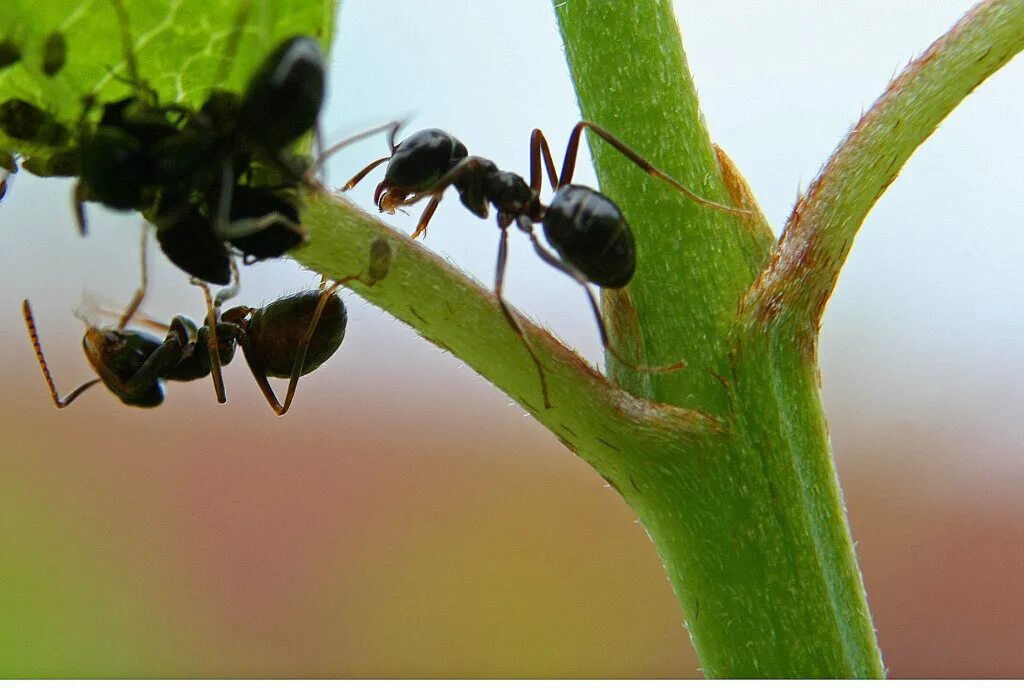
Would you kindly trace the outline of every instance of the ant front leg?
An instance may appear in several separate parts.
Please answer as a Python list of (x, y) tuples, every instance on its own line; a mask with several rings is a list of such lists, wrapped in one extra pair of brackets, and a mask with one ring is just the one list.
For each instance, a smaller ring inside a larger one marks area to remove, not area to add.
[(587, 128), (600, 137), (647, 174), (665, 182), (698, 204), (744, 218), (750, 216), (751, 212), (718, 203), (700, 196), (666, 173), (656, 167), (619, 139), (599, 126), (588, 121), (580, 121), (572, 130), (567, 147), (559, 182), (559, 188), (570, 184), (573, 175), (582, 133)]
[(483, 182), (484, 176), (497, 170), (493, 162), (473, 155), (462, 160), (428, 189), (419, 191), (404, 199), (396, 206), (409, 206), (427, 197), (431, 197), (431, 201), (425, 209), (412, 236), (413, 239), (425, 233), (429, 222), (448, 187), (460, 183), (460, 199), (465, 207), (480, 218), (486, 219), (488, 215), (488, 201), (485, 195)]
[(550, 402), (545, 370), (538, 356), (530, 344), (520, 323), (512, 309), (505, 300), (503, 294), (503, 288), (508, 252), (508, 235), (507, 228), (501, 228), (496, 271), (495, 292), (499, 304), (506, 319), (521, 341), (534, 362), (540, 378), (544, 408), (549, 410), (552, 406)]
[(280, 224), (297, 235), (304, 239), (307, 234), (305, 228), (287, 216), (277, 211), (272, 212), (256, 217), (231, 220), (231, 212), (235, 186), (233, 169), (230, 161), (226, 161), (223, 167), (221, 187), (214, 233), (220, 238), (227, 241), (244, 238), (276, 225)]
[(100, 381), (98, 378), (90, 380), (79, 386), (65, 397), (59, 395), (42, 351), (29, 301), (25, 298), (22, 305), (23, 315), (33, 349), (51, 396), (53, 402), (56, 408), (63, 409), (72, 403), (77, 397)]

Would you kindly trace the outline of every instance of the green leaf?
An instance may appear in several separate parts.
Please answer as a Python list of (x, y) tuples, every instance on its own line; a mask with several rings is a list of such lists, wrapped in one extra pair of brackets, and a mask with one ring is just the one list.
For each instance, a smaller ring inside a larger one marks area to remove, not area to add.
[[(0, 70), (0, 102), (16, 97), (40, 106), (73, 132), (83, 112), (83, 97), (94, 95), (104, 102), (134, 94), (124, 50), (124, 36), (128, 36), (139, 70), (139, 77), (157, 93), (161, 101), (197, 107), (212, 86), (240, 91), (269, 48), (287, 36), (301, 33), (316, 36), (325, 50), (329, 47), (337, 3), (331, 0), (297, 0), (287, 3), (259, 0), (239, 3), (210, 0), (124, 0), (128, 26), (120, 23), (116, 3), (110, 0), (8, 0), (0, 17), (0, 40), (7, 38), (18, 44), (22, 53), (21, 61)], [(42, 70), (43, 38), (55, 31), (62, 33), (67, 41), (67, 63), (55, 76), (47, 77)], [(0, 132), (0, 148), (23, 154), (47, 154), (53, 148), (11, 138)], [(237, 52), (221, 66), (223, 57), (237, 39)], [(218, 84), (218, 73), (226, 70), (226, 78)]]

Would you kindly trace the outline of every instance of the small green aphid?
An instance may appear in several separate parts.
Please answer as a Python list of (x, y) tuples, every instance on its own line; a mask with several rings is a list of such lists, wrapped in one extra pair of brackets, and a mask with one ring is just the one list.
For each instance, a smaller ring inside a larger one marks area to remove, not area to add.
[(70, 131), (51, 115), (33, 104), (21, 99), (10, 99), (0, 104), (0, 129), (9, 136), (18, 139), (35, 142), (42, 145), (53, 146), (60, 146), (66, 143), (70, 137)]
[(47, 77), (52, 77), (58, 73), (64, 66), (66, 59), (67, 48), (66, 41), (62, 33), (57, 32), (53, 32), (44, 39), (43, 48), (42, 71)]

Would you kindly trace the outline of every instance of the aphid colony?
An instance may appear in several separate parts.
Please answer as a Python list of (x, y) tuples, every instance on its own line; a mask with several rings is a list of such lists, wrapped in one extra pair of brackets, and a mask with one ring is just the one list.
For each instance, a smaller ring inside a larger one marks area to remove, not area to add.
[[(280, 43), (256, 70), (242, 95), (214, 88), (198, 110), (162, 101), (140, 78), (126, 38), (126, 61), (134, 94), (100, 105), (87, 98), (82, 118), (74, 133), (32, 103), (12, 98), (0, 104), (0, 127), (8, 136), (58, 148), (45, 162), (23, 161), (23, 167), (40, 175), (78, 176), (74, 197), (80, 232), (86, 233), (84, 202), (97, 202), (114, 209), (140, 211), (154, 226), (162, 252), (204, 290), (208, 314), (202, 327), (180, 315), (167, 324), (134, 316), (145, 289), (141, 289), (115, 328), (88, 328), (82, 345), (97, 376), (63, 397), (57, 393), (41, 350), (28, 301), (22, 307), (31, 340), (55, 405), (61, 409), (99, 381), (128, 405), (150, 407), (163, 402), (163, 380), (187, 381), (212, 376), (219, 401), (226, 401), (220, 371), (239, 345), (260, 388), (277, 415), (288, 411), (299, 378), (317, 368), (339, 348), (348, 319), (337, 289), (353, 279), (372, 284), (387, 275), (391, 249), (382, 238), (371, 244), (366, 273), (281, 299), (261, 308), (233, 307), (221, 313), (222, 302), (238, 293), (236, 255), (249, 262), (280, 256), (305, 239), (296, 199), (313, 162), (293, 152), (296, 141), (315, 130), (324, 94), (324, 66), (316, 41), (297, 35)], [(399, 122), (374, 128), (327, 150), (322, 158), (355, 139), (387, 129), (391, 153), (370, 163), (343, 186), (348, 191), (385, 161), (388, 169), (372, 197), (381, 212), (389, 213), (429, 197), (412, 237), (423, 235), (448, 186), (457, 188), (462, 205), (483, 219), (494, 206), (500, 233), (494, 291), (503, 313), (537, 366), (545, 408), (551, 406), (544, 368), (503, 294), (509, 229), (513, 224), (528, 236), (537, 256), (584, 287), (605, 348), (628, 367), (647, 372), (669, 372), (682, 366), (647, 367), (626, 362), (610, 343), (590, 283), (609, 289), (626, 287), (636, 270), (637, 252), (632, 230), (616, 203), (596, 190), (571, 183), (582, 133), (587, 128), (649, 175), (663, 181), (699, 205), (740, 216), (749, 213), (698, 196), (600, 126), (582, 120), (572, 131), (560, 173), (540, 129), (530, 135), (530, 182), (487, 159), (469, 155), (466, 145), (442, 130), (426, 129), (395, 143)], [(47, 37), (41, 70), (50, 77), (63, 66), (66, 50), (62, 36)], [(20, 60), (20, 49), (9, 41), (0, 41), (0, 69)], [(290, 379), (284, 403), (278, 402), (267, 377)], [(163, 340), (126, 327), (132, 320), (167, 333)], [(555, 195), (547, 205), (540, 198), (545, 171)], [(13, 173), (18, 167), (11, 157), (0, 158), (0, 167)], [(126, 37), (127, 16), (119, 0), (114, 1)], [(211, 297), (207, 283), (230, 286)], [(87, 116), (95, 107), (100, 112), (95, 126)], [(540, 224), (546, 245), (534, 231)]]
[[(297, 207), (298, 189), (312, 162), (292, 152), (295, 142), (315, 129), (324, 94), (324, 65), (318, 45), (310, 36), (295, 36), (282, 41), (253, 73), (242, 95), (214, 88), (197, 111), (176, 103), (163, 103), (139, 76), (132, 55), (126, 57), (132, 94), (103, 104), (87, 97), (78, 126), (71, 130), (42, 109), (22, 99), (9, 99), (0, 105), (0, 128), (10, 137), (57, 148), (57, 153), (38, 165), (29, 157), (22, 166), (42, 175), (77, 176), (73, 199), (80, 231), (86, 233), (85, 202), (96, 202), (112, 209), (138, 211), (155, 226), (157, 239), (167, 258), (190, 275), (206, 296), (207, 316), (202, 326), (180, 315), (165, 324), (135, 314), (144, 294), (145, 283), (114, 328), (87, 327), (82, 347), (97, 376), (63, 397), (56, 390), (40, 345), (29, 301), (23, 302), (23, 314), (35, 352), (55, 405), (62, 409), (95, 384), (101, 382), (126, 405), (152, 408), (164, 400), (164, 380), (188, 381), (212, 376), (219, 401), (226, 400), (220, 369), (231, 361), (239, 345), (261, 390), (278, 416), (288, 411), (299, 378), (320, 366), (338, 349), (346, 331), (347, 313), (337, 290), (351, 279), (374, 283), (387, 273), (391, 250), (383, 240), (372, 244), (366, 273), (282, 298), (260, 308), (241, 306), (221, 311), (222, 302), (238, 293), (237, 256), (249, 262), (280, 256), (306, 238)], [(42, 69), (48, 76), (60, 70), (66, 50), (62, 36), (47, 37)], [(284, 403), (279, 402), (268, 382), (268, 376), (290, 380)], [(0, 44), (0, 57), (9, 65), (20, 59), (20, 51), (8, 41)], [(128, 327), (132, 323), (164, 332), (163, 338)], [(207, 284), (231, 285), (212, 297)], [(0, 161), (11, 173), (18, 168), (10, 156)], [(88, 116), (97, 108), (95, 125)], [(115, 2), (123, 20), (125, 9)]]

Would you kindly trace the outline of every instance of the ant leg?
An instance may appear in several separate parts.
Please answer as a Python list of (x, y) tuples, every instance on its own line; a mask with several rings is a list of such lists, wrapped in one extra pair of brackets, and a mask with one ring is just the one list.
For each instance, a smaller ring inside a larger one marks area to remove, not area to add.
[(534, 362), (540, 377), (544, 408), (549, 410), (552, 406), (550, 402), (545, 371), (539, 358), (530, 344), (518, 319), (503, 297), (503, 287), (508, 251), (508, 233), (506, 228), (502, 228), (500, 239), (497, 262), (495, 286), (495, 294), (506, 319), (521, 341)]
[(286, 216), (278, 212), (272, 212), (256, 218), (247, 218), (235, 220), (231, 220), (230, 215), (231, 203), (234, 189), (233, 172), (230, 161), (225, 161), (222, 174), (221, 190), (214, 230), (217, 237), (226, 240), (230, 240), (249, 236), (277, 224), (283, 225), (302, 237), (306, 237), (306, 231), (302, 226)]
[(211, 373), (218, 402), (222, 404), (227, 401), (221, 368), (219, 344), (217, 333), (217, 316), (213, 301), (208, 287), (205, 283), (190, 277), (190, 282), (200, 287), (204, 294), (207, 308), (207, 324), (209, 328), (209, 335), (207, 340), (211, 369)]
[(100, 378), (93, 379), (79, 386), (63, 398), (58, 393), (42, 351), (33, 316), (28, 300), (24, 299), (22, 306), (23, 315), (36, 358), (48, 387), (54, 405), (59, 409), (63, 409), (72, 403), (79, 395), (100, 381)]
[(323, 292), (311, 319), (310, 323), (302, 338), (292, 370), (283, 406), (275, 406), (276, 398), (272, 401), (268, 399), (278, 416), (284, 415), (288, 410), (293, 400), (309, 346), (323, 311), (329, 298), (343, 283), (357, 277), (347, 277), (339, 281), (334, 282), (328, 289)]
[(138, 88), (142, 85), (134, 52), (133, 41), (131, 36), (129, 16), (122, 0), (111, 0), (117, 15), (121, 32), (122, 48), (123, 53), (130, 80), (135, 87)]
[(117, 330), (123, 330), (138, 310), (145, 297), (147, 290), (148, 277), (147, 264), (147, 234), (145, 224), (142, 229), (141, 244), (141, 283), (128, 306), (118, 322)]
[(84, 205), (85, 201), (85, 192), (80, 180), (75, 186), (73, 192), (73, 206), (78, 228), (80, 233), (83, 237), (87, 235), (87, 223)]
[(563, 163), (559, 185), (564, 186), (570, 184), (573, 174), (581, 136), (584, 129), (589, 129), (604, 140), (649, 175), (667, 183), (693, 201), (704, 206), (742, 217), (750, 216), (750, 211), (736, 208), (715, 202), (698, 195), (666, 173), (657, 168), (638, 153), (609, 132), (589, 121), (581, 120), (572, 130)]
[[(356, 142), (381, 132), (388, 132), (388, 137), (391, 154), (397, 148), (394, 144), (395, 134), (405, 124), (405, 120), (395, 120), (358, 133), (341, 140), (320, 153), (313, 164), (313, 168), (320, 169), (327, 159), (346, 147)], [(347, 190), (356, 184), (377, 165), (391, 157), (390, 156), (375, 162), (362, 171), (351, 181), (351, 185), (346, 184), (343, 189)]]
[(230, 259), (231, 281), (229, 285), (217, 292), (214, 299), (214, 306), (218, 307), (228, 300), (232, 299), (237, 296), (240, 289), (240, 276), (236, 260), (232, 255)]
[(531, 135), (530, 148), (530, 187), (536, 194), (540, 195), (542, 182), (540, 167), (540, 159), (542, 155), (549, 180), (554, 191), (558, 189), (559, 184), (553, 159), (547, 141), (540, 129), (534, 129)]
[(443, 190), (432, 197), (430, 201), (424, 210), (417, 224), (417, 228), (410, 238), (415, 239), (421, 235), (425, 238), (427, 227), (430, 221), (443, 197)]
[(249, 342), (244, 330), (240, 328), (238, 337), (252, 374), (265, 398), (277, 415), (282, 416), (288, 411), (293, 400), (298, 382), (301, 376), (308, 348), (330, 296), (340, 288), (353, 280), (360, 280), (369, 286), (386, 276), (389, 268), (391, 252), (386, 242), (378, 238), (371, 244), (369, 277), (364, 277), (360, 274), (350, 275), (335, 281), (327, 288), (328, 277), (322, 274), (320, 285), (321, 296), (315, 309), (308, 327), (299, 343), (289, 381), (283, 406), (279, 401), (267, 377), (256, 364), (250, 354)]
[(598, 326), (602, 346), (617, 360), (625, 366), (637, 372), (650, 373), (666, 373), (686, 368), (685, 360), (665, 366), (654, 366), (642, 365), (628, 361), (611, 343), (599, 308), (596, 300), (588, 285), (586, 277), (572, 267), (566, 264), (541, 245), (531, 228), (529, 235), (535, 251), (545, 262), (564, 273), (573, 279), (584, 289)]

